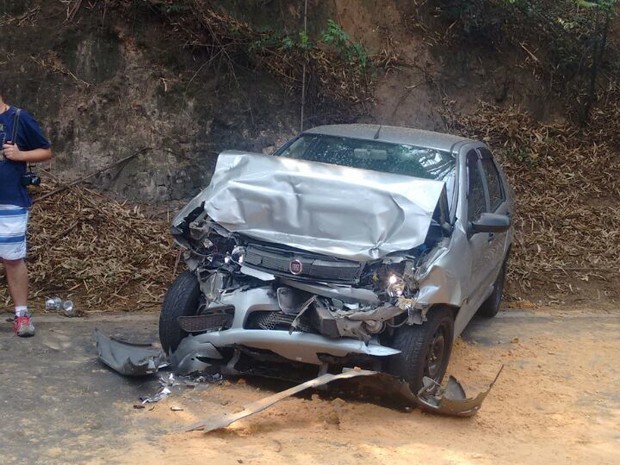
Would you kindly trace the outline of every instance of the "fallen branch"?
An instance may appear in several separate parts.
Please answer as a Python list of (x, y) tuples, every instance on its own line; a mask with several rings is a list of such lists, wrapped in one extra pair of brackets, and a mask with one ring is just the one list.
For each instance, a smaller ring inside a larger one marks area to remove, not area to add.
[(56, 189), (33, 200), (33, 203), (39, 201), (57, 194), (71, 187), (81, 183), (101, 173), (111, 169), (124, 163), (136, 157), (141, 154), (151, 150), (151, 147), (145, 147), (130, 155), (107, 166), (87, 175), (77, 179)]

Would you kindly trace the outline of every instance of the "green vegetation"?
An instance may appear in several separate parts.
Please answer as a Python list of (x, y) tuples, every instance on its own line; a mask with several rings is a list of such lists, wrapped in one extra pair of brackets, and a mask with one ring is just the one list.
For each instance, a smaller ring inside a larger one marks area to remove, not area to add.
[(322, 42), (328, 45), (334, 46), (344, 60), (349, 63), (357, 66), (363, 70), (367, 69), (371, 63), (367, 49), (362, 44), (352, 42), (348, 34), (333, 20), (329, 18), (326, 28), (321, 35)]
[(299, 51), (303, 52), (318, 51), (327, 47), (335, 51), (337, 56), (348, 65), (356, 67), (359, 72), (365, 72), (372, 67), (372, 60), (367, 49), (360, 43), (353, 42), (347, 33), (333, 20), (329, 19), (327, 22), (327, 26), (320, 34), (317, 42), (313, 42), (305, 31), (301, 31), (295, 35), (290, 35), (282, 36), (272, 32), (266, 31), (257, 41), (253, 42), (248, 45), (248, 50), (254, 53), (261, 52), (266, 52), (271, 48), (275, 48), (283, 52), (290, 52)]
[[(367, 49), (361, 44), (353, 41), (347, 33), (333, 20), (329, 19), (323, 29), (311, 35), (304, 30), (286, 32), (255, 26), (243, 20), (222, 8), (216, 7), (216, 2), (193, 0), (133, 0), (130, 7), (135, 12), (146, 11), (157, 14), (165, 24), (169, 25), (171, 39), (178, 42), (198, 60), (202, 62), (200, 70), (213, 70), (235, 74), (241, 69), (265, 69), (292, 90), (298, 91), (305, 84), (306, 97), (311, 105), (322, 101), (358, 103), (372, 99), (371, 88), (374, 62)], [(128, 4), (118, 0), (107, 0), (109, 6), (127, 8)]]

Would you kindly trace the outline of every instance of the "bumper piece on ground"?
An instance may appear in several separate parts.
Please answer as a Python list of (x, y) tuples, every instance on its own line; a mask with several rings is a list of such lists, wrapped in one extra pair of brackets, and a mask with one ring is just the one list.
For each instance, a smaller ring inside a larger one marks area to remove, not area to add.
[(154, 347), (149, 344), (138, 344), (121, 341), (110, 337), (95, 329), (95, 336), (98, 353), (98, 358), (106, 365), (122, 375), (129, 376), (144, 376), (154, 374), (161, 368), (167, 366), (166, 357), (162, 349)]

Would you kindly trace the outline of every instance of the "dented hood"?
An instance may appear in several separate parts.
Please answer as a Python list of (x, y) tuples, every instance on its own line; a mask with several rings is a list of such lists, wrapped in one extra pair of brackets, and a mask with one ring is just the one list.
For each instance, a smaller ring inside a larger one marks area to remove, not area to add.
[(203, 203), (208, 215), (221, 226), (232, 232), (241, 233), (251, 238), (351, 260), (366, 261), (380, 258), (390, 253), (414, 248), (424, 242), (435, 208), (443, 195), (445, 201), (445, 187), (443, 182), (314, 162), (255, 154), (228, 151), (220, 154), (210, 185), (196, 197), (179, 214), (173, 224), (179, 224), (187, 214)]

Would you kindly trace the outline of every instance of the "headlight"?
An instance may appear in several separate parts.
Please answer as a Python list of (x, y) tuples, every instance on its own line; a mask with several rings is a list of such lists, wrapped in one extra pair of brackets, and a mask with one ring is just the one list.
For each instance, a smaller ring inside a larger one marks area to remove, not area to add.
[(225, 262), (228, 263), (232, 261), (233, 262), (239, 265), (243, 265), (246, 253), (246, 252), (245, 248), (240, 246), (235, 246), (230, 255), (225, 258)]
[(386, 291), (389, 296), (393, 298), (402, 296), (405, 290), (405, 282), (402, 277), (395, 274), (390, 274), (388, 277)]

